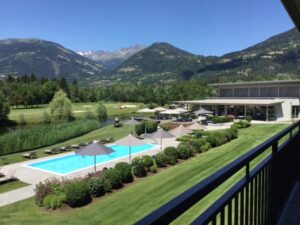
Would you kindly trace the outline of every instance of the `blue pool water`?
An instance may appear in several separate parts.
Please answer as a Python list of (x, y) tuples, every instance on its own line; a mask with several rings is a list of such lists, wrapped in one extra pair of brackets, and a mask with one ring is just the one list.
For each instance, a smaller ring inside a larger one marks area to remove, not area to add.
[[(84, 169), (88, 167), (94, 166), (94, 156), (82, 156), (75, 154), (66, 156), (35, 163), (29, 164), (28, 166), (52, 172), (61, 174), (65, 174), (73, 172), (77, 170)], [(103, 163), (120, 158), (125, 157), (129, 155), (129, 148), (125, 146), (113, 145), (109, 147), (111, 147), (115, 151), (109, 155), (100, 155), (96, 157), (96, 164), (100, 164)], [(157, 147), (158, 145), (146, 144), (144, 145), (131, 147), (131, 154), (133, 154), (149, 150)]]

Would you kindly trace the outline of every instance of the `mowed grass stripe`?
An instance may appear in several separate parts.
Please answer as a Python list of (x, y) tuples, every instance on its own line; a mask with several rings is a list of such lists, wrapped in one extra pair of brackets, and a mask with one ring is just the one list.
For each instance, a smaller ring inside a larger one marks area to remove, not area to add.
[[(113, 194), (97, 200), (93, 203), (85, 207), (63, 212), (46, 212), (34, 205), (33, 199), (23, 201), (6, 207), (0, 208), (0, 214), (5, 216), (0, 220), (0, 224), (56, 224), (131, 224), (135, 222), (184, 191), (191, 187), (249, 150), (266, 139), (267, 139), (288, 125), (254, 125), (246, 130), (240, 130), (239, 138), (228, 143), (196, 157), (176, 166), (170, 168), (156, 175), (141, 180)], [(208, 196), (205, 201), (198, 204), (178, 219), (175, 224), (187, 224), (197, 217), (202, 210), (206, 208), (217, 198), (218, 194)], [(217, 192), (220, 193), (225, 192), (227, 187), (224, 187)]]

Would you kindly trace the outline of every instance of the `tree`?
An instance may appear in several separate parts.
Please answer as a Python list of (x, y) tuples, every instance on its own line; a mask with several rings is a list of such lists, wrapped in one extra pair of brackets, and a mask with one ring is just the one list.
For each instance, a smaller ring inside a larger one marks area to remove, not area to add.
[(60, 80), (59, 84), (61, 89), (66, 93), (68, 98), (72, 97), (71, 96), (70, 89), (68, 84), (65, 78), (63, 76)]
[(71, 98), (72, 102), (80, 102), (79, 95), (79, 88), (78, 84), (76, 80), (74, 80), (71, 86), (70, 90), (71, 94)]
[(55, 120), (68, 120), (72, 118), (72, 105), (70, 100), (67, 96), (65, 92), (62, 90), (58, 90), (60, 91), (56, 92), (53, 98), (49, 104), (50, 111), (51, 117)]
[(97, 116), (99, 120), (105, 120), (107, 117), (107, 110), (105, 106), (102, 102), (99, 102), (99, 104), (97, 108)]
[(10, 110), (10, 105), (8, 99), (0, 89), (0, 121), (3, 121), (8, 119), (8, 117)]

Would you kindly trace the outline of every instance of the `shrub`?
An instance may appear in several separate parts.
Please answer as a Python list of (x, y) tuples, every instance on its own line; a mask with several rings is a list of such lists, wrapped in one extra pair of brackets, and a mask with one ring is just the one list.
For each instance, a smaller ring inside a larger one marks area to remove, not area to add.
[(250, 116), (246, 116), (245, 119), (246, 121), (251, 122), (252, 121), (252, 117)]
[(146, 129), (147, 133), (152, 133), (156, 131), (157, 129), (157, 125), (159, 124), (155, 121), (145, 121), (140, 124), (137, 124), (135, 127), (135, 131), (137, 135), (140, 135), (144, 133), (145, 131), (145, 127), (146, 125)]
[(168, 147), (164, 149), (164, 152), (167, 157), (173, 157), (176, 161), (179, 157), (179, 154), (176, 148), (174, 147)]
[(133, 174), (137, 177), (143, 177), (147, 176), (147, 172), (144, 166), (142, 165), (144, 164), (137, 164), (133, 166)]
[(104, 104), (100, 102), (99, 102), (98, 106), (96, 110), (96, 113), (99, 120), (105, 120), (107, 117), (107, 110)]
[(131, 161), (132, 166), (143, 164), (141, 157), (134, 157), (136, 158), (132, 159), (132, 163)]
[(152, 157), (148, 155), (144, 155), (143, 157), (142, 155), (142, 161), (143, 165), (147, 171), (148, 172), (149, 172), (151, 167), (153, 166), (154, 162)]
[(180, 137), (175, 140), (182, 142), (186, 142), (194, 139), (196, 138), (190, 135), (186, 135), (181, 137)]
[(176, 159), (172, 156), (166, 156), (168, 166), (169, 165), (175, 165), (177, 163), (177, 159)]
[(73, 182), (67, 185), (66, 192), (66, 203), (71, 207), (78, 207), (83, 206), (89, 203), (92, 199), (89, 191), (89, 187), (87, 183), (82, 181), (75, 181), (77, 182)]
[(221, 145), (235, 138), (237, 138), (238, 134), (238, 131), (236, 127), (234, 126), (233, 126), (229, 129), (224, 130), (220, 131), (207, 132), (203, 133), (207, 136), (205, 140), (212, 146), (210, 147), (216, 147)]
[(195, 140), (191, 140), (188, 142), (191, 147), (192, 145), (192, 147), (194, 151), (194, 152), (201, 153), (203, 151), (202, 146), (206, 143), (204, 139), (193, 139)]
[(106, 179), (102, 176), (98, 177), (91, 177), (88, 181), (88, 185), (90, 194), (94, 197), (99, 197), (103, 195), (111, 190), (111, 186), (107, 179)]
[(217, 123), (222, 123), (231, 122), (232, 120), (233, 119), (229, 117), (219, 116), (214, 116), (209, 118), (212, 122), (216, 124)]
[(104, 176), (110, 184), (112, 189), (118, 189), (122, 187), (123, 186), (122, 183), (122, 177), (120, 171), (112, 168), (108, 169), (104, 174)]
[(44, 198), (43, 203), (44, 207), (48, 209), (50, 209), (50, 208), (54, 210), (58, 208), (61, 208), (66, 201), (66, 195), (64, 194), (56, 195), (52, 194), (54, 195), (49, 195)]
[(241, 120), (239, 121), (234, 123), (233, 126), (234, 127), (240, 129), (250, 127), (251, 125), (250, 121), (246, 120)]
[(43, 203), (44, 199), (46, 196), (51, 194), (55, 192), (54, 191), (55, 187), (57, 187), (62, 184), (61, 183), (58, 179), (52, 178), (54, 179), (48, 179), (44, 181), (37, 184), (35, 190), (35, 201), (38, 206), (43, 206)]
[(154, 156), (155, 162), (157, 166), (157, 167), (162, 168), (162, 167), (166, 167), (168, 162), (167, 156), (165, 154), (161, 152), (162, 153), (159, 153)]
[(189, 157), (193, 156), (193, 150), (191, 146), (192, 145), (190, 145), (187, 143), (180, 143), (177, 148), (179, 155), (180, 158), (183, 159), (188, 159)]
[(211, 145), (207, 142), (205, 142), (201, 147), (201, 152), (203, 152), (208, 151), (211, 147)]
[(157, 166), (154, 164), (153, 164), (150, 169), (150, 172), (153, 173), (157, 173)]
[(121, 175), (121, 179), (122, 183), (129, 183), (133, 181), (133, 177), (131, 167), (128, 163), (124, 162), (120, 162), (116, 164), (114, 168), (115, 168), (115, 170), (119, 171), (120, 175)]

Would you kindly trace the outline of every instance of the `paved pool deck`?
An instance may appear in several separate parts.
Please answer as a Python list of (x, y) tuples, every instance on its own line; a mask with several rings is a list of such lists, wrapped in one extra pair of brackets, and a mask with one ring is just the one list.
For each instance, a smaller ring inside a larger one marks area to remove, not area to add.
[[(83, 177), (94, 171), (93, 166), (86, 169), (84, 169), (65, 175), (60, 175), (45, 171), (39, 170), (26, 165), (33, 163), (61, 157), (68, 155), (75, 154), (72, 152), (61, 154), (27, 161), (8, 165), (2, 167), (1, 170), (4, 174), (9, 174), (14, 171), (14, 176), (18, 178), (19, 180), (28, 184), (28, 186), (7, 192), (0, 194), (0, 207), (16, 202), (29, 198), (34, 196), (34, 191), (36, 184), (47, 179), (54, 178), (63, 179), (70, 179), (78, 177)], [(105, 167), (109, 168), (114, 166), (117, 162), (128, 162), (129, 160), (128, 156), (121, 158), (97, 165), (97, 170), (101, 170)], [(139, 156), (146, 155), (154, 155), (160, 151), (160, 145), (157, 148), (142, 152), (138, 153), (132, 155), (132, 158)], [(170, 146), (177, 146), (179, 142), (177, 142), (175, 138), (163, 139), (163, 148)], [(158, 143), (158, 140), (145, 139), (144, 142), (153, 144)]]

